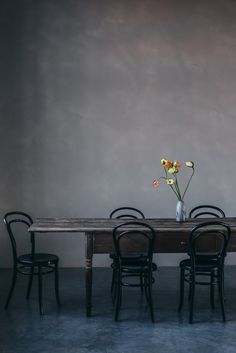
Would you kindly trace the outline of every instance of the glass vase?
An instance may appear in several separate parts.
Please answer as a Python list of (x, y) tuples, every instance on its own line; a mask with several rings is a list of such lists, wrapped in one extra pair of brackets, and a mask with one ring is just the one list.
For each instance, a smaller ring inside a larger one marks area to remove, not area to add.
[(184, 201), (178, 201), (176, 205), (176, 221), (179, 222), (184, 222), (186, 218), (186, 209)]

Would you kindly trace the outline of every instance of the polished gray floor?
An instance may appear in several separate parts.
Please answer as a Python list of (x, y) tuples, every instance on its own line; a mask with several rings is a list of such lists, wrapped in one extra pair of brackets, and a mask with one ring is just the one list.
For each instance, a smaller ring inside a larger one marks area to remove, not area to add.
[(9, 288), (11, 272), (10, 270), (0, 270), (0, 353), (50, 353), (54, 352), (63, 353), (157, 353), (183, 353), (187, 352), (216, 353), (222, 352), (229, 353), (236, 353), (236, 266), (226, 267), (226, 303), (227, 323), (222, 323), (218, 300), (215, 311), (210, 310), (208, 288), (198, 287), (197, 294), (194, 324), (188, 325), (188, 314), (187, 301), (181, 315), (177, 313), (179, 275), (178, 268), (160, 268), (156, 276), (156, 282), (154, 286), (154, 299), (156, 324), (151, 323), (148, 310), (144, 299), (137, 288), (127, 288), (124, 293), (120, 319), (117, 324), (113, 318), (114, 311), (109, 292), (111, 273), (110, 269), (95, 269), (94, 274), (93, 307), (93, 315), (90, 319), (85, 317), (85, 308), (84, 269), (60, 269), (60, 288), (62, 307), (58, 311), (53, 290), (53, 278), (49, 275), (45, 277), (44, 288), (44, 306), (45, 314), (42, 319), (38, 313), (37, 290), (35, 282), (31, 298), (27, 303), (25, 298), (26, 280), (25, 276), (20, 277), (9, 309), (5, 312), (3, 305)]

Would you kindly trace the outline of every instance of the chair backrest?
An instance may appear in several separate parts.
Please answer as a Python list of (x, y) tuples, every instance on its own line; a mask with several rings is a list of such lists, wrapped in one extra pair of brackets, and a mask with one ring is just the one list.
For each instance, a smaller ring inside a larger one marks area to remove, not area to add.
[(196, 226), (191, 232), (189, 238), (189, 253), (191, 261), (191, 265), (194, 266), (197, 264), (198, 260), (203, 260), (205, 256), (205, 258), (209, 259), (223, 262), (226, 255), (227, 248), (230, 238), (231, 234), (231, 230), (229, 226), (223, 222), (216, 220), (214, 221), (204, 222)]
[(145, 219), (145, 217), (143, 213), (139, 210), (135, 208), (131, 207), (120, 207), (112, 211), (109, 217), (109, 218), (124, 219)]
[(140, 256), (151, 266), (152, 262), (154, 242), (155, 238), (155, 232), (153, 228), (149, 225), (143, 222), (139, 221), (129, 221), (119, 225), (114, 228), (113, 233), (113, 238), (116, 255), (119, 260), (121, 265), (123, 259), (134, 256)]
[(196, 207), (195, 207), (191, 210), (189, 214), (189, 218), (225, 218), (225, 214), (223, 210), (216, 206), (210, 205), (200, 205)]
[[(17, 249), (16, 234), (15, 230), (13, 226), (14, 225), (18, 224), (19, 225), (23, 225), (26, 229), (26, 230), (30, 227), (33, 222), (32, 217), (25, 213), (26, 212), (16, 211), (12, 211), (14, 212), (9, 212), (5, 214), (4, 219), (3, 219), (6, 226), (11, 243), (13, 254), (13, 261), (15, 262), (17, 258)], [(35, 237), (33, 231), (30, 235), (31, 247), (31, 254), (34, 255), (35, 249)]]

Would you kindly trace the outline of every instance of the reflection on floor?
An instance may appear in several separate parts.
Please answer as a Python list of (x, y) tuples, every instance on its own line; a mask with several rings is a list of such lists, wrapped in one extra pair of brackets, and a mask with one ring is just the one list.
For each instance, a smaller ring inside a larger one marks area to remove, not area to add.
[(50, 274), (44, 278), (44, 308), (45, 314), (43, 318), (39, 317), (37, 295), (37, 284), (35, 280), (30, 301), (28, 303), (25, 298), (27, 286), (25, 276), (19, 277), (10, 307), (6, 312), (3, 308), (4, 303), (9, 287), (11, 275), (11, 270), (0, 270), (0, 353), (50, 353), (54, 352), (63, 353), (172, 353), (198, 352), (205, 353), (214, 352), (236, 353), (236, 266), (227, 266), (225, 275), (226, 289), (226, 305), (227, 323), (222, 323), (220, 310), (218, 301), (215, 311), (210, 310), (210, 300), (208, 288), (204, 287), (198, 287), (195, 309), (194, 324), (188, 325), (188, 316), (187, 299), (181, 316), (177, 314), (179, 275), (178, 268), (168, 267), (160, 268), (156, 275), (156, 282), (154, 286), (155, 324), (151, 323), (149, 312), (144, 299), (137, 288), (125, 288), (119, 323), (114, 322), (114, 309), (110, 295), (110, 288), (111, 270), (107, 268), (94, 269), (93, 304), (93, 315), (90, 319), (85, 317), (85, 309), (84, 269), (60, 269), (60, 288), (62, 307), (58, 311), (53, 289), (53, 279)]

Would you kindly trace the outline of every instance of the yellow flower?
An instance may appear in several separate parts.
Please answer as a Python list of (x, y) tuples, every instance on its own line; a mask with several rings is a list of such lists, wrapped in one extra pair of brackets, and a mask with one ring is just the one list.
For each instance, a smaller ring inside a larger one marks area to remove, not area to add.
[(185, 165), (190, 168), (194, 168), (194, 162), (190, 161), (186, 162), (185, 161)]
[(161, 163), (165, 166), (168, 161), (165, 159), (161, 159)]
[(174, 174), (178, 173), (179, 170), (177, 169), (179, 168), (173, 167), (169, 168), (168, 171), (169, 173)]
[(166, 179), (167, 186), (168, 185), (173, 185), (174, 181), (173, 179), (170, 178)]

